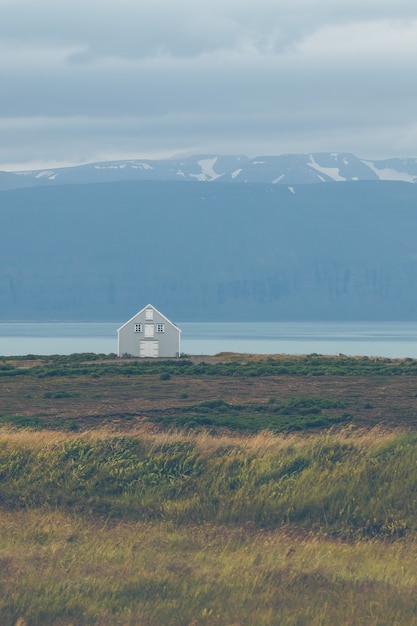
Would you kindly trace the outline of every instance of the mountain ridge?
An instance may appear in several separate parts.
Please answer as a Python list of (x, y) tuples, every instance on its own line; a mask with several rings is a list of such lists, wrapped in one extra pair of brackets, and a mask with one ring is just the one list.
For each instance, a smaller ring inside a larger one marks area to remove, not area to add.
[(148, 159), (138, 159), (106, 161), (68, 167), (30, 170), (24, 170), (16, 172), (0, 172), (0, 190), (14, 189), (22, 187), (38, 187), (48, 185), (76, 184), (124, 181), (132, 180), (141, 181), (151, 180), (158, 181), (193, 181), (219, 183), (261, 183), (285, 185), (292, 185), (369, 180), (387, 180), (413, 183), (417, 183), (417, 158), (410, 157), (404, 158), (399, 157), (380, 160), (361, 159), (350, 153), (339, 152), (271, 155), (250, 158), (242, 155), (197, 155), (156, 160)]

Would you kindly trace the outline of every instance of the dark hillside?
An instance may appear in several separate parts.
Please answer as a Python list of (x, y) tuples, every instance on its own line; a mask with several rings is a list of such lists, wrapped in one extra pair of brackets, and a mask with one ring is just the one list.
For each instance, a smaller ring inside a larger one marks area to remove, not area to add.
[(215, 185), (199, 182), (130, 182), (61, 186), (0, 192), (0, 314), (2, 319), (73, 319), (122, 320), (149, 301), (177, 320), (391, 319), (408, 320), (417, 319), (417, 186), (404, 183), (371, 181), (290, 187), (254, 184)]

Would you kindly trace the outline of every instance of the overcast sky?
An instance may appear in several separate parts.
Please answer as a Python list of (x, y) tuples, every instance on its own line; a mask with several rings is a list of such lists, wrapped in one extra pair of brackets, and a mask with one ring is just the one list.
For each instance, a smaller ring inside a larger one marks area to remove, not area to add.
[(354, 152), (358, 157), (375, 159), (393, 156), (417, 156), (417, 0), (99, 0), (0, 0), (0, 170), (24, 169), (114, 159), (169, 157), (177, 153), (266, 155), (271, 154), (329, 151)]

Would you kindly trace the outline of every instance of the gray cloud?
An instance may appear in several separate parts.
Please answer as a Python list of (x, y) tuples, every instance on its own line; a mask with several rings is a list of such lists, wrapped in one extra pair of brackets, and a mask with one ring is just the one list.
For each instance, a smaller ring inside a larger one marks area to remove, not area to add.
[(299, 0), (289, 1), (260, 0), (254, 5), (253, 0), (230, 0), (226, 3), (214, 0), (209, 3), (193, 2), (189, 0), (154, 0), (150, 1), (120, 0), (116, 3), (103, 0), (75, 0), (57, 3), (50, 0), (41, 0), (35, 4), (32, 0), (13, 0), (13, 2), (0, 2), (2, 13), (0, 28), (1, 38), (16, 42), (56, 46), (75, 45), (93, 57), (104, 55), (137, 58), (163, 53), (174, 56), (193, 56), (218, 50), (230, 50), (250, 42), (261, 50), (279, 50), (283, 44), (294, 43), (325, 26), (361, 22), (373, 22), (377, 20), (406, 21), (417, 17), (417, 6), (410, 0), (382, 1), (376, 6), (353, 0), (349, 2), (329, 0)]
[(320, 150), (348, 150), (364, 157), (416, 154), (417, 124), (416, 101), (417, 97), (414, 64), (417, 53), (417, 5), (412, 1), (379, 2), (377, 9), (359, 3), (329, 0), (280, 2), (270, 0), (217, 2), (199, 4), (184, 0), (173, 3), (167, 0), (113, 2), (89, 0), (58, 3), (47, 0), (0, 0), (0, 79), (2, 87), (0, 106), (0, 168), (19, 167), (34, 162), (76, 162), (187, 151), (258, 154)]

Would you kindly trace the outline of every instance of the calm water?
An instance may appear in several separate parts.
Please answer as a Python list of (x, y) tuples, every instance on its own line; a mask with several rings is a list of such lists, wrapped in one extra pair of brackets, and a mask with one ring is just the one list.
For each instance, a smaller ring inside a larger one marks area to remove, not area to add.
[[(406, 357), (417, 358), (417, 322), (355, 322), (351, 323), (337, 322), (332, 323), (320, 322), (216, 323), (177, 323), (182, 330), (181, 351), (187, 354), (210, 355), (225, 351), (266, 354), (308, 354), (312, 353), (327, 354), (338, 354), (402, 358)], [(68, 354), (80, 352), (117, 353), (117, 329), (122, 323), (49, 322), (45, 323), (21, 322), (0, 322), (0, 355), (53, 354)]]

